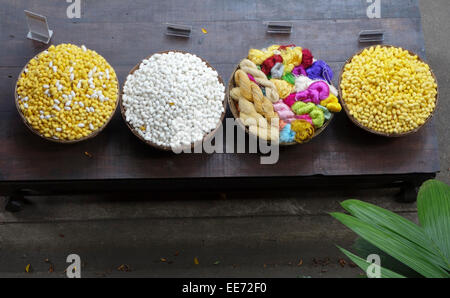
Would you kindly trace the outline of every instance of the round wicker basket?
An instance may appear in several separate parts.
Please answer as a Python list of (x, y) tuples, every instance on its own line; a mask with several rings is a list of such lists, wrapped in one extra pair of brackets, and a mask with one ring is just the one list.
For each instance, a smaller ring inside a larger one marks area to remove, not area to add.
[[(235, 72), (240, 68), (238, 64), (234, 69), (230, 78), (229, 81), (226, 91), (227, 101), (233, 116), (237, 121), (242, 128), (247, 132), (245, 133), (251, 134), (247, 126), (245, 126), (239, 118), (239, 111), (236, 105), (236, 103), (232, 98), (230, 94), (230, 92), (236, 85), (234, 78)], [(331, 113), (331, 118), (327, 121), (326, 121), (322, 127), (316, 130), (315, 131), (314, 135), (311, 139), (304, 143), (302, 144), (304, 144), (310, 141), (324, 131), (326, 127), (330, 124), (335, 114)], [(290, 142), (288, 143), (281, 143), (278, 145), (283, 146), (297, 145), (300, 143), (294, 142)]]
[[(354, 57), (362, 53), (366, 49), (368, 49), (375, 46), (371, 46), (360, 50), (347, 60), (344, 64), (341, 71), (339, 78), (338, 89), (340, 97), (341, 104), (347, 115), (352, 122), (357, 126), (371, 133), (382, 136), (387, 137), (399, 137), (406, 136), (412, 134), (416, 132), (426, 124), (433, 116), (435, 112), (438, 103), (439, 93), (437, 91), (436, 97), (435, 106), (433, 110), (427, 119), (423, 124), (416, 128), (410, 131), (401, 133), (391, 133), (393, 134), (377, 131), (372, 129), (365, 126), (359, 122), (356, 118), (351, 115), (348, 107), (346, 104), (345, 99), (342, 95), (341, 84), (342, 77), (346, 65), (351, 62)], [(395, 48), (400, 48), (409, 52), (412, 56), (417, 56), (420, 62), (427, 63), (421, 59), (420, 56), (409, 50), (407, 50), (401, 47), (397, 47)], [(430, 71), (437, 85), (437, 80), (435, 74), (430, 67)], [(379, 45), (382, 47), (395, 47), (391, 45)]]
[[(36, 131), (28, 122), (22, 112), (18, 103), (18, 99), (17, 86), (19, 80), (22, 74), (29, 64), (27, 63), (23, 68), (19, 74), (15, 87), (15, 102), (16, 108), (22, 120), (27, 127), (36, 135), (46, 140), (57, 143), (66, 144), (71, 144), (79, 142), (90, 139), (98, 135), (108, 124), (114, 115), (118, 105), (119, 101), (119, 83), (116, 74), (117, 90), (117, 97), (114, 109), (110, 116), (103, 126), (94, 131), (90, 134), (88, 136), (84, 137), (74, 140), (66, 140), (60, 139), (48, 138)], [(31, 59), (33, 59), (41, 53), (39, 53)]]
[[(123, 118), (127, 126), (135, 136), (148, 145), (162, 151), (172, 151), (172, 148), (169, 146), (165, 146), (156, 144), (143, 138), (139, 133), (126, 119), (125, 114), (126, 110), (123, 104), (122, 96), (123, 94), (123, 87), (122, 89), (120, 100), (120, 110)], [(212, 138), (220, 127), (222, 123), (226, 113), (226, 108), (227, 108), (225, 99), (224, 97), (223, 102), (224, 110), (221, 115), (220, 119), (217, 124), (216, 128), (209, 132), (204, 134), (202, 140), (197, 141), (191, 144), (191, 150), (198, 144), (204, 141)], [(146, 57), (145, 59), (149, 58), (155, 54), (163, 54), (171, 52), (176, 52), (185, 54), (189, 53), (184, 51), (178, 50), (169, 50), (167, 51), (163, 51), (154, 53)], [(128, 74), (133, 74), (137, 70), (138, 70), (142, 62), (142, 61), (137, 64), (130, 70)], [(202, 61), (206, 63), (207, 66), (216, 71), (216, 69), (209, 64), (206, 60), (198, 56)], [(218, 79), (221, 84), (224, 85), (223, 79), (218, 74)], [(126, 82), (125, 79), (124, 86)]]

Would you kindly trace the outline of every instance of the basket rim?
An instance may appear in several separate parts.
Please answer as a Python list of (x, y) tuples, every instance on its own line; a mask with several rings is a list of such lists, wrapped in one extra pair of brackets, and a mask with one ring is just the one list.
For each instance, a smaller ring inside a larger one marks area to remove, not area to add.
[(19, 74), (15, 85), (15, 89), (14, 93), (15, 95), (15, 103), (16, 109), (21, 117), (22, 121), (31, 132), (36, 135), (43, 139), (54, 143), (67, 144), (72, 144), (84, 141), (93, 138), (98, 135), (102, 131), (103, 131), (112, 119), (118, 107), (120, 94), (119, 89), (119, 81), (116, 73), (113, 67), (109, 63), (105, 58), (106, 62), (111, 68), (114, 72), (116, 76), (117, 88), (117, 96), (115, 106), (111, 114), (105, 123), (99, 128), (91, 133), (87, 136), (77, 139), (73, 140), (55, 139), (51, 137), (49, 138), (41, 134), (32, 127), (28, 122), (21, 110), (19, 105), (17, 89), (18, 83), (20, 78), (30, 62), (42, 53), (47, 50), (43, 50), (30, 59), (22, 69)]
[[(120, 94), (120, 99), (119, 104), (122, 117), (127, 126), (132, 133), (139, 139), (146, 144), (152, 147), (162, 151), (173, 151), (171, 146), (159, 145), (151, 141), (144, 139), (139, 133), (126, 119), (125, 114), (126, 110), (123, 104), (123, 99), (124, 87), (127, 81), (125, 78)], [(215, 128), (209, 132), (205, 133), (202, 139), (195, 142), (192, 142), (190, 148), (193, 149), (197, 145), (213, 137), (221, 126), (225, 117), (227, 108), (227, 103), (225, 99), (225, 93), (222, 102), (224, 109), (218, 122)], [(133, 73), (140, 68), (140, 66), (144, 60), (149, 58), (156, 54), (166, 54), (170, 52), (189, 54), (194, 55), (194, 54), (181, 50), (167, 50), (165, 51), (161, 51), (155, 52), (146, 57), (139, 62), (129, 71), (127, 76)], [(217, 72), (219, 84), (220, 82), (224, 87), (225, 85), (222, 78), (216, 69), (205, 59), (197, 55), (195, 55), (203, 61), (208, 67)]]
[[(234, 69), (229, 79), (226, 91), (227, 101), (233, 116), (236, 121), (240, 126), (246, 133), (255, 137), (259, 139), (260, 137), (255, 135), (249, 131), (248, 127), (243, 124), (239, 117), (238, 111), (236, 107), (236, 103), (231, 97), (230, 92), (236, 85), (234, 81), (234, 76), (236, 71), (241, 68), (238, 63)], [(315, 129), (313, 137), (307, 141), (303, 143), (291, 142), (288, 143), (284, 142), (279, 143), (280, 146), (285, 146), (300, 145), (305, 144), (309, 142), (316, 137), (321, 134), (332, 121), (334, 117), (334, 113), (331, 113), (330, 119), (325, 122), (323, 126), (318, 129)]]
[[(423, 60), (420, 56), (412, 51), (399, 46), (397, 46), (386, 44), (381, 45), (374, 45), (362, 48), (357, 52), (345, 61), (344, 65), (343, 65), (339, 76), (338, 89), (340, 101), (342, 106), (350, 120), (357, 126), (368, 132), (373, 134), (390, 138), (394, 138), (401, 137), (413, 134), (417, 132), (429, 122), (434, 115), (438, 104), (439, 96), (439, 87), (436, 88), (437, 91), (435, 101), (435, 106), (433, 110), (427, 118), (422, 125), (419, 126), (412, 130), (406, 132), (400, 133), (388, 133), (377, 131), (373, 129), (367, 127), (362, 124), (352, 115), (351, 115), (342, 93), (341, 86), (341, 82), (344, 71), (347, 64), (351, 62), (354, 57), (361, 54), (364, 50), (379, 46), (389, 48), (399, 48), (403, 50), (408, 51), (410, 55), (419, 57), (418, 60), (429, 66), (429, 64)], [(431, 67), (429, 67), (430, 72), (436, 83), (438, 85), (437, 79)]]

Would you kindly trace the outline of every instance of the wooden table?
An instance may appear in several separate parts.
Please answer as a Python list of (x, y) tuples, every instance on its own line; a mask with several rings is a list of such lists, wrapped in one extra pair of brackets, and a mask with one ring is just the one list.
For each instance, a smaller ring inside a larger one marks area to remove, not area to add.
[[(439, 171), (437, 140), (433, 121), (414, 135), (401, 138), (386, 138), (372, 135), (353, 125), (343, 112), (337, 115), (325, 132), (308, 144), (281, 148), (279, 162), (274, 165), (260, 165), (260, 154), (176, 154), (156, 151), (138, 140), (127, 128), (118, 110), (109, 125), (100, 135), (91, 140), (71, 145), (50, 143), (32, 134), (22, 122), (15, 108), (13, 92), (18, 73), (28, 60), (47, 46), (26, 39), (27, 28), (23, 11), (25, 9), (48, 16), (50, 28), (54, 30), (53, 45), (65, 42), (85, 45), (103, 55), (115, 69), (122, 85), (128, 71), (139, 61), (153, 52), (171, 49), (185, 50), (196, 54), (208, 60), (225, 80), (229, 78), (233, 67), (246, 55), (249, 48), (261, 48), (273, 44), (295, 44), (311, 49), (316, 57), (329, 62), (335, 73), (335, 81), (344, 61), (362, 47), (358, 42), (358, 33), (364, 29), (381, 29), (385, 31), (385, 43), (401, 46), (417, 53), (425, 59), (424, 44), (418, 0), (382, 0), (381, 19), (369, 19), (366, 14), (368, 3), (362, 0), (333, 1), (325, 0), (308, 1), (292, 0), (279, 1), (221, 0), (167, 0), (163, 1), (83, 0), (81, 19), (68, 19), (66, 15), (68, 3), (58, 0), (46, 1), (0, 0), (0, 37), (2, 46), (0, 50), (0, 193), (4, 195), (34, 191), (41, 193), (105, 190), (152, 190), (233, 189), (298, 187), (302, 185), (322, 187), (341, 184), (381, 184), (402, 183), (410, 190)], [(290, 35), (273, 35), (265, 33), (264, 22), (269, 20), (291, 20), (294, 32)], [(166, 22), (193, 25), (193, 31), (190, 39), (165, 36)], [(203, 35), (201, 28), (206, 28), (208, 33)], [(411, 191), (409, 198), (416, 198)]]

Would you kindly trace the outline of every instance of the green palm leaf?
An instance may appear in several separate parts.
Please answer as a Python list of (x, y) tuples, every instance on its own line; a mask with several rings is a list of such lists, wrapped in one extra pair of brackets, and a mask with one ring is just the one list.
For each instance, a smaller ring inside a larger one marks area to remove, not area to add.
[(444, 183), (436, 180), (427, 180), (422, 186), (419, 191), (417, 204), (419, 221), (425, 232), (428, 236), (435, 244), (439, 249), (440, 253), (446, 261), (446, 269), (450, 271), (450, 225), (449, 221), (450, 217), (450, 187)]
[(364, 259), (367, 255), (375, 254), (379, 255), (380, 261), (384, 268), (397, 273), (406, 277), (413, 278), (418, 278), (422, 277), (422, 276), (409, 267), (404, 264), (386, 253), (370, 243), (360, 237), (358, 237), (355, 242), (352, 246), (353, 251), (352, 251), (355, 255), (360, 256)]
[[(338, 246), (339, 249), (350, 259), (362, 269), (366, 272), (368, 267), (372, 264), (361, 258), (342, 248)], [(380, 266), (381, 278), (403, 278), (405, 277), (401, 275)]]
[(397, 234), (397, 235), (406, 239), (421, 247), (427, 254), (430, 261), (443, 268), (447, 268), (447, 263), (438, 247), (425, 232), (423, 228), (400, 216), (395, 213), (371, 204), (357, 200), (347, 200), (341, 203), (342, 207), (355, 217), (369, 224), (375, 225), (388, 232)]
[(367, 223), (355, 217), (341, 213), (331, 213), (332, 216), (351, 229), (357, 234), (364, 239), (411, 268), (425, 277), (449, 277), (449, 274), (443, 269), (427, 259), (428, 251), (420, 246), (397, 234), (389, 230), (373, 224)]

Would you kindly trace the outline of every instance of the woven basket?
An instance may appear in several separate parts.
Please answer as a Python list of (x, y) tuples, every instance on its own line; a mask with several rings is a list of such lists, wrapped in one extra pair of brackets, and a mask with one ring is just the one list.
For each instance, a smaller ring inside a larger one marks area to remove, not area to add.
[[(143, 138), (139, 133), (126, 119), (125, 114), (126, 110), (123, 104), (122, 96), (123, 94), (123, 87), (122, 89), (120, 100), (120, 110), (123, 118), (126, 124), (135, 136), (148, 145), (162, 151), (172, 151), (172, 148), (169, 146), (164, 146), (156, 144)], [(217, 124), (216, 128), (209, 132), (204, 134), (202, 140), (196, 141), (191, 144), (191, 150), (197, 145), (203, 142), (203, 141), (211, 139), (215, 134), (220, 127), (222, 123), (226, 113), (226, 102), (224, 98), (223, 102), (224, 110), (221, 115), (220, 119)], [(177, 50), (169, 50), (167, 51), (157, 52), (149, 56), (144, 59), (148, 59), (155, 54), (165, 54), (171, 52), (176, 52), (186, 54), (188, 54), (188, 52)], [(128, 74), (133, 74), (141, 66), (142, 60), (130, 70)], [(217, 72), (215, 68), (210, 65), (205, 59), (199, 57), (202, 61), (206, 63), (206, 65), (212, 69)], [(218, 75), (218, 79), (221, 84), (224, 85), (224, 83), (220, 75)], [(126, 82), (125, 79), (124, 86)]]
[[(250, 133), (248, 127), (243, 124), (239, 117), (239, 112), (235, 102), (232, 98), (230, 94), (230, 92), (233, 88), (237, 86), (234, 80), (234, 76), (236, 71), (240, 68), (238, 64), (234, 69), (230, 78), (229, 81), (226, 91), (227, 101), (234, 118), (235, 118), (241, 127), (249, 134), (253, 135), (255, 134)], [(315, 132), (312, 138), (301, 144), (304, 144), (310, 141), (324, 131), (327, 126), (329, 125), (332, 120), (334, 116), (334, 113), (331, 113), (331, 116), (329, 120), (325, 122), (321, 128), (315, 130)], [(288, 143), (281, 143), (278, 145), (283, 146), (297, 145), (300, 143), (294, 142), (290, 142)], [(257, 137), (259, 136), (254, 136)]]
[[(393, 134), (377, 131), (367, 127), (362, 124), (354, 117), (350, 113), (349, 109), (346, 104), (345, 99), (342, 95), (341, 84), (342, 77), (346, 65), (351, 62), (354, 57), (360, 54), (365, 50), (376, 46), (371, 46), (363, 49), (359, 51), (346, 61), (342, 68), (339, 78), (338, 89), (340, 96), (341, 104), (345, 111), (347, 115), (354, 124), (363, 129), (371, 133), (382, 136), (389, 137), (400, 137), (408, 135), (415, 133), (427, 123), (433, 116), (435, 112), (438, 103), (439, 93), (437, 91), (436, 97), (435, 106), (433, 110), (428, 117), (424, 123), (418, 127), (410, 131), (402, 133), (391, 133)], [(393, 47), (408, 51), (412, 56), (417, 56), (420, 61), (426, 64), (420, 57), (420, 56), (411, 51), (405, 49), (401, 47), (397, 47), (390, 45), (380, 45), (380, 47), (385, 47), (389, 48)], [(437, 85), (437, 80), (435, 74), (430, 67), (430, 71)]]
[[(94, 137), (100, 133), (108, 124), (114, 115), (118, 105), (119, 101), (119, 87), (117, 89), (117, 97), (114, 109), (110, 116), (103, 126), (94, 131), (87, 136), (79, 139), (73, 140), (68, 140), (48, 138), (41, 134), (32, 127), (28, 122), (22, 112), (19, 105), (18, 100), (17, 85), (20, 78), (22, 74), (29, 64), (27, 63), (23, 68), (19, 74), (15, 87), (15, 102), (16, 108), (22, 120), (27, 127), (36, 135), (46, 140), (57, 143), (66, 144), (71, 144), (79, 142), (90, 139)], [(118, 80), (116, 75), (117, 86), (119, 86)], [(42, 53), (41, 52), (31, 59), (35, 59), (35, 57)], [(112, 67), (110, 68), (114, 71)]]

